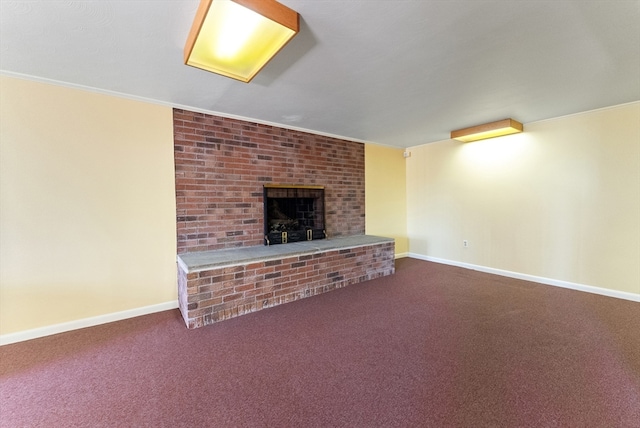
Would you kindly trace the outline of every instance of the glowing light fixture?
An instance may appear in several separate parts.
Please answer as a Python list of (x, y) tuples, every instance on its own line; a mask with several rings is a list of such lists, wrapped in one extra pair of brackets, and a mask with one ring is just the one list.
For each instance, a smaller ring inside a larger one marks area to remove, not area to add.
[(201, 0), (184, 49), (184, 58), (185, 64), (216, 73), (248, 83), (268, 62), (271, 58), (285, 46), (299, 31), (299, 14), (274, 0)]
[(499, 121), (488, 123), (454, 131), (451, 132), (451, 139), (455, 139), (464, 142), (469, 142), (501, 136), (523, 132), (523, 124), (512, 119), (505, 119)]

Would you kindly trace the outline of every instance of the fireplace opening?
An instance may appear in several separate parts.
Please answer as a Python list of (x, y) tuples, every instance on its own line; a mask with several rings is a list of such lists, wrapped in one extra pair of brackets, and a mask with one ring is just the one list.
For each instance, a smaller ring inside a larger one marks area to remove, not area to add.
[(264, 205), (265, 245), (279, 244), (319, 239), (326, 238), (325, 227), (324, 187), (318, 186), (264, 185)]

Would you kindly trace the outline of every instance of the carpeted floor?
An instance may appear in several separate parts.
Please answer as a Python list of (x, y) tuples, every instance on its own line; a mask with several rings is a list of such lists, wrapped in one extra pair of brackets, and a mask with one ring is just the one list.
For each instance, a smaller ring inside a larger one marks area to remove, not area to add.
[(0, 347), (0, 427), (491, 427), (640, 427), (640, 304), (411, 259), (399, 259), (393, 275), (194, 330), (186, 330), (177, 310), (151, 315)]

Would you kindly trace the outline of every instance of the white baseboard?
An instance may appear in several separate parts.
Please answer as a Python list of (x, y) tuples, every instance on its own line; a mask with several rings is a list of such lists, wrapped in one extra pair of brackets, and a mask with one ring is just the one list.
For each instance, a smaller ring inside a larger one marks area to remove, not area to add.
[(412, 258), (460, 267), (492, 274), (518, 279), (580, 291), (612, 297), (636, 302), (640, 302), (640, 294), (631, 293), (576, 283), (531, 275), (472, 264), (444, 259), (437, 258), (413, 253), (407, 255)]
[[(178, 300), (158, 304), (92, 317), (9, 334), (0, 335), (0, 346), (19, 342), (69, 331), (122, 320), (139, 316), (178, 308)], [(633, 301), (640, 302), (640, 294), (631, 293), (548, 278), (493, 268), (461, 262), (427, 256), (409, 252), (395, 254), (395, 259), (406, 257), (455, 266), (497, 275), (565, 288)]]
[(0, 346), (28, 340), (74, 330), (126, 319), (172, 309), (178, 308), (178, 300), (118, 312), (81, 319), (57, 324), (9, 334), (0, 335)]

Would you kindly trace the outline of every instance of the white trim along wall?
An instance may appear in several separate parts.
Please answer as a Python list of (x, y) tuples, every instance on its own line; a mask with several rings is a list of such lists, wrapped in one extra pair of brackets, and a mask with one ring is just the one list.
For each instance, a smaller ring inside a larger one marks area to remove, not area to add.
[(109, 323), (135, 317), (178, 308), (178, 301), (176, 300), (160, 304), (153, 305), (97, 316), (52, 325), (8, 334), (0, 335), (0, 346), (56, 334), (78, 329)]
[(496, 275), (548, 285), (601, 295), (616, 298), (637, 302), (640, 302), (640, 295), (626, 292), (559, 280), (493, 268), (466, 263), (409, 253), (409, 257), (426, 261), (449, 265)]

